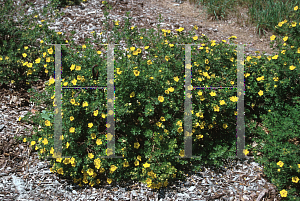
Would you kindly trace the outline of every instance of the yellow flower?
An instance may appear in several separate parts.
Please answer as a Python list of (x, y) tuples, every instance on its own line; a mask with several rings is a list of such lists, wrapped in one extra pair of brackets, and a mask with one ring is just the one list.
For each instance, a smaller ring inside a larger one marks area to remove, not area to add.
[(278, 77), (274, 77), (273, 79), (274, 81), (278, 81), (280, 79)]
[(53, 84), (54, 82), (55, 84), (55, 81), (52, 77), (49, 81), (49, 85)]
[(280, 191), (281, 198), (282, 197), (287, 197), (287, 191), (283, 189), (284, 190)]
[(216, 96), (216, 94), (213, 90), (210, 94), (212, 96)]
[(75, 132), (75, 128), (73, 127), (72, 126), (69, 130), (69, 132), (74, 133)]
[(272, 40), (273, 40), (277, 37), (274, 35), (273, 35), (269, 38)]
[(228, 127), (227, 124), (223, 124), (223, 128), (226, 129)]
[(77, 71), (81, 70), (81, 67), (80, 66), (76, 66), (75, 70)]
[(75, 68), (75, 64), (72, 64), (70, 68), (70, 69), (72, 72)]
[(69, 164), (70, 163), (70, 159), (69, 158), (65, 158), (63, 162), (65, 165)]
[(173, 92), (175, 90), (173, 89), (175, 88), (171, 87), (167, 89), (169, 90), (167, 91)]
[(88, 105), (88, 104), (85, 100), (85, 103), (84, 101), (82, 107), (87, 107)]
[(214, 111), (219, 112), (219, 106), (217, 104), (214, 108)]
[(144, 168), (146, 168), (151, 167), (149, 166), (151, 165), (146, 162), (147, 163), (143, 164)]
[(181, 126), (182, 126), (182, 121), (180, 119), (176, 124), (176, 125)]
[(203, 138), (203, 135), (196, 135), (197, 139), (199, 139)]
[(298, 6), (295, 6), (294, 9), (294, 11), (297, 11), (298, 10)]
[(182, 149), (179, 154), (179, 156), (184, 157), (185, 153), (184, 149), (183, 151)]
[(59, 168), (57, 171), (57, 173), (63, 175), (63, 168)]
[(48, 141), (45, 137), (43, 141), (42, 141), (44, 145), (47, 145), (48, 143)]
[[(72, 99), (70, 101), (72, 104), (75, 104), (75, 99)], [(73, 119), (74, 119), (74, 116)], [(71, 118), (70, 118), (71, 119)], [(71, 120), (72, 121), (72, 120)]]
[(135, 96), (135, 92), (133, 92), (130, 94), (130, 98), (134, 97)]
[(50, 152), (50, 154), (54, 154), (54, 150), (53, 147), (51, 147)]
[(230, 100), (233, 102), (237, 102), (238, 100), (239, 99), (235, 96), (231, 96), (233, 97), (230, 97)]
[(264, 76), (260, 76), (262, 77), (258, 77), (257, 80), (258, 81), (264, 80)]
[(292, 27), (296, 27), (297, 23), (298, 22), (293, 22), (291, 23)]
[(92, 139), (95, 139), (96, 138), (96, 134), (94, 133), (92, 133), (91, 136)]
[(244, 149), (243, 152), (246, 156), (249, 152), (247, 149)]
[(53, 49), (51, 48), (47, 50), (49, 51), (48, 52), (49, 54), (53, 54)]
[(280, 161), (276, 164), (281, 167), (285, 164), (281, 161)]
[(66, 148), (68, 148), (70, 144), (69, 143), (68, 141), (66, 144)]
[(88, 156), (90, 159), (94, 158), (94, 154), (93, 153), (89, 153)]
[(26, 53), (25, 53), (22, 54), (25, 59), (27, 55)]
[(286, 36), (282, 39), (285, 41), (289, 40), (288, 39), (288, 36)]
[(178, 76), (176, 76), (175, 78), (174, 76), (174, 81), (178, 82), (179, 80)]
[(137, 166), (139, 165), (139, 161), (136, 160), (134, 163), (136, 167)]
[(296, 67), (292, 65), (292, 66), (289, 67), (290, 70), (294, 70)]
[(165, 118), (163, 117), (160, 118), (161, 121), (165, 121)]
[(261, 90), (257, 93), (261, 96), (263, 95), (263, 91)]
[(130, 162), (126, 161), (123, 163), (123, 167), (129, 167), (129, 163)]
[(99, 169), (101, 165), (101, 160), (98, 158), (94, 160), (94, 164), (97, 170), (98, 169)]
[(88, 175), (91, 176), (94, 174), (94, 170), (90, 168), (87, 170)]
[[(70, 118), (70, 121), (73, 121), (74, 119), (74, 117), (72, 115)], [(75, 104), (75, 100), (73, 98), (74, 102)]]
[(88, 123), (88, 127), (91, 128), (93, 127), (93, 123)]
[(158, 99), (161, 103), (162, 102), (164, 101), (164, 97), (163, 96), (159, 96)]
[(98, 110), (94, 111), (94, 116), (97, 116), (98, 114)]
[(101, 145), (102, 144), (102, 140), (101, 139), (97, 139), (96, 143), (97, 145)]
[(70, 81), (74, 84), (72, 85), (76, 85), (77, 81), (75, 78), (73, 81)]
[(31, 141), (31, 144), (32, 146), (36, 144), (36, 142), (35, 141)]
[(136, 70), (134, 70), (134, 74), (135, 76), (139, 76), (140, 72)]
[(141, 156), (139, 155), (138, 154), (137, 158), (140, 162), (141, 160)]
[(134, 142), (134, 148), (138, 149), (140, 145), (137, 141), (135, 144)]
[(51, 125), (50, 121), (46, 120), (45, 123), (46, 126), (50, 126)]
[(109, 179), (108, 177), (107, 182), (109, 184), (113, 183), (112, 182), (112, 179)]
[(83, 181), (86, 185), (88, 182), (87, 178), (84, 178)]
[(299, 179), (297, 176), (296, 177), (292, 177), (292, 182), (297, 183), (298, 183)]
[(112, 165), (110, 168), (110, 173), (112, 173), (118, 168), (114, 165)]
[(220, 100), (220, 105), (224, 105), (225, 103), (225, 101), (224, 100)]
[(179, 127), (177, 131), (180, 133), (183, 132), (183, 128), (181, 127)]
[(40, 63), (41, 59), (39, 58), (35, 60), (35, 63)]
[(176, 31), (181, 32), (185, 29), (181, 27), (178, 29), (176, 29)]

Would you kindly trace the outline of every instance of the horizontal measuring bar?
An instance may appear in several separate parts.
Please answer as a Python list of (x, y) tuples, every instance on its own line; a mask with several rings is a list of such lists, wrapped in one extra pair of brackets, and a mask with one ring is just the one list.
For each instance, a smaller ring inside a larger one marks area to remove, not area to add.
[[(96, 44), (99, 45), (125, 45), (123, 44)], [(71, 45), (69, 44), (45, 44), (48, 45)]]
[[(200, 44), (175, 44), (178, 45), (202, 45)], [(245, 45), (245, 44), (244, 43), (244, 45)]]
[(236, 87), (192, 87), (195, 88), (202, 88), (200, 89), (205, 88), (238, 88)]
[(61, 87), (64, 89), (70, 89), (71, 88), (80, 89), (84, 88), (82, 89), (89, 88), (103, 88), (101, 89), (106, 88), (108, 87), (98, 87), (92, 86), (88, 86), (86, 87)]
[[(79, 89), (84, 88), (82, 89), (87, 88), (103, 88), (101, 89), (106, 88), (108, 87), (99, 87), (91, 86), (87, 86), (85, 87), (61, 87), (64, 89), (68, 89), (72, 88)], [(233, 86), (235, 87), (192, 87), (195, 88), (199, 88), (197, 89), (201, 88), (199, 89), (206, 88), (237, 88), (237, 86)]]

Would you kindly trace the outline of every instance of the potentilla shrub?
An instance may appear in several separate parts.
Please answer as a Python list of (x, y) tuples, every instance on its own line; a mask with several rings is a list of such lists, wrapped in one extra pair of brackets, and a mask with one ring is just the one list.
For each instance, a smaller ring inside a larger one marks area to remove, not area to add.
[[(125, 39), (127, 47), (124, 55), (124, 51), (116, 50), (114, 54), (115, 96), (115, 154), (125, 158), (100, 158), (112, 155), (112, 150), (107, 150), (106, 141), (112, 139), (112, 135), (107, 133), (106, 128), (111, 125), (105, 124), (108, 112), (106, 105), (107, 91), (99, 89), (63, 89), (62, 98), (62, 158), (50, 159), (52, 166), (51, 171), (70, 178), (81, 185), (87, 184), (93, 186), (102, 183), (110, 183), (130, 179), (137, 180), (147, 183), (150, 188), (158, 188), (168, 185), (171, 181), (185, 176), (179, 167), (188, 166), (192, 161), (195, 169), (199, 169), (204, 164), (222, 165), (222, 159), (235, 156), (236, 134), (236, 106), (237, 102), (236, 89), (192, 89), (193, 149), (193, 155), (202, 157), (197, 159), (175, 158), (184, 156), (184, 82), (184, 47), (175, 44), (200, 43), (202, 47), (192, 47), (192, 85), (202, 87), (217, 86), (236, 86), (236, 51), (225, 40), (218, 44), (204, 36), (199, 38), (191, 31), (186, 38), (184, 28), (176, 29), (178, 35), (173, 36), (169, 30), (160, 30), (156, 33), (152, 30), (141, 35), (136, 28), (131, 25), (127, 18), (122, 29), (118, 21), (114, 22), (113, 30), (115, 34), (111, 40), (117, 45), (125, 32)], [(70, 55), (63, 55), (62, 78), (62, 86), (106, 86), (107, 64), (105, 52), (93, 50), (87, 40), (80, 51), (83, 55), (79, 57), (79, 51)], [(27, 139), (42, 158), (49, 156), (55, 156), (53, 135), (54, 127), (53, 112), (55, 108), (54, 93), (54, 79), (50, 78), (47, 84), (44, 100), (54, 100), (43, 113), (37, 113), (35, 121), (41, 128), (35, 128), (35, 135)], [(249, 106), (270, 93), (264, 93), (264, 85), (258, 82), (267, 74), (258, 63), (267, 67), (270, 61), (265, 57), (252, 59), (251, 57), (245, 60), (245, 80), (246, 84), (245, 105)], [(97, 38), (95, 33), (93, 42), (101, 44), (102, 38)], [(62, 46), (66, 53), (71, 53), (66, 48)], [(268, 108), (262, 108), (261, 112), (265, 112)], [(282, 75), (282, 71), (277, 71), (278, 75)], [(100, 76), (95, 78), (95, 71)], [(96, 63), (98, 66), (91, 69)], [(31, 101), (36, 101), (34, 96)], [(49, 55), (52, 59), (55, 55)], [(235, 38), (231, 37), (230, 42)]]
[[(31, 84), (32, 84), (40, 79), (49, 79), (48, 74), (53, 74), (53, 70), (51, 71), (48, 66), (50, 62), (54, 62), (53, 58), (47, 57), (43, 53), (41, 56), (41, 52), (45, 52), (50, 47), (45, 45), (46, 40), (52, 41), (60, 41), (57, 43), (62, 43), (61, 36), (48, 28), (47, 23), (43, 20), (39, 20), (39, 13), (35, 12), (25, 17), (17, 22), (14, 21), (13, 17), (16, 11), (22, 15), (23, 15), (24, 11), (21, 7), (17, 9), (22, 9), (17, 11), (15, 6), (11, 3), (14, 1), (9, 0), (0, 8), (1, 22), (0, 32), (3, 39), (0, 42), (0, 60), (1, 64), (0, 77), (0, 84), (4, 84), (7, 85), (11, 83), (17, 87), (15, 88), (30, 88)], [(48, 9), (53, 9), (50, 5)], [(45, 15), (45, 10), (41, 13)], [(50, 20), (52, 16), (48, 16)]]
[(293, 106), (285, 105), (285, 109), (281, 111), (277, 111), (269, 112), (267, 115), (263, 115), (263, 125), (268, 128), (268, 135), (259, 126), (258, 130), (259, 136), (256, 141), (260, 146), (253, 148), (254, 152), (262, 152), (260, 156), (255, 155), (255, 160), (264, 166), (264, 173), (271, 182), (275, 184), (280, 192), (281, 196), (289, 200), (299, 199), (300, 186), (299, 182), (300, 174), (300, 152), (299, 145), (300, 135), (299, 131), (300, 123), (299, 119), (300, 103), (300, 97), (294, 97), (293, 99), (297, 105)]
[[(300, 23), (295, 21), (289, 22), (285, 19), (275, 27), (280, 35), (278, 37), (274, 35), (270, 37), (271, 41), (271, 48), (276, 40), (279, 55), (267, 56), (268, 62), (254, 78), (258, 81), (256, 88), (266, 89), (262, 93), (265, 98), (265, 103), (257, 108), (267, 110), (266, 114), (261, 114), (262, 123), (268, 130), (268, 135), (260, 126), (255, 130), (257, 137), (255, 141), (260, 145), (253, 148), (248, 145), (247, 147), (254, 151), (255, 160), (264, 166), (264, 173), (271, 182), (275, 184), (280, 192), (281, 197), (286, 200), (299, 200), (299, 196), (300, 188), (299, 184), (300, 172), (300, 164), (299, 141), (300, 137), (299, 128), (300, 124), (299, 119), (299, 105), (300, 101), (299, 74), (300, 61), (299, 57), (300, 53), (299, 39)], [(298, 6), (295, 6), (293, 15), (299, 15), (299, 11)], [(250, 127), (253, 132), (254, 129), (254, 123), (251, 123)], [(257, 151), (261, 152), (260, 156), (256, 155)], [(247, 76), (251, 77), (250, 72)]]

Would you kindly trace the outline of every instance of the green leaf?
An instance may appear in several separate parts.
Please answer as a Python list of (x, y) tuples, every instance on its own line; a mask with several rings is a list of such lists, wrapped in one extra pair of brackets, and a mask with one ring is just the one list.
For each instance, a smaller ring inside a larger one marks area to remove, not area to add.
[(53, 119), (53, 112), (51, 112), (51, 113), (44, 110), (43, 110), (41, 115), (43, 119), (49, 120)]

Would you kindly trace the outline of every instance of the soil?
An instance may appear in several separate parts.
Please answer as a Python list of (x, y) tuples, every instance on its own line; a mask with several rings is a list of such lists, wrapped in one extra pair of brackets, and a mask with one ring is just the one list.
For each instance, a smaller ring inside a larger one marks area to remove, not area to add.
[[(156, 4), (156, 6), (166, 9), (170, 9), (176, 12), (177, 15), (180, 19), (180, 21), (186, 21), (185, 18), (194, 23), (190, 25), (197, 25), (201, 31), (207, 35), (210, 40), (215, 40), (217, 41), (224, 40), (228, 41), (228, 37), (234, 36), (238, 37), (234, 40), (239, 44), (248, 44), (255, 52), (255, 49), (264, 52), (271, 54), (277, 53), (270, 47), (270, 38), (274, 33), (267, 31), (266, 35), (259, 37), (257, 30), (255, 25), (248, 23), (250, 20), (250, 16), (247, 15), (248, 9), (249, 8), (237, 6), (237, 10), (234, 12), (230, 12), (228, 16), (224, 19), (218, 21), (212, 17), (207, 15), (206, 11), (205, 6), (200, 5), (194, 5), (189, 3), (189, 1), (183, 1), (183, 3), (179, 5), (170, 0), (152, 0), (150, 4)], [(210, 28), (214, 29), (218, 28), (218, 32), (210, 31), (205, 31)], [(164, 16), (172, 17), (166, 14)]]

